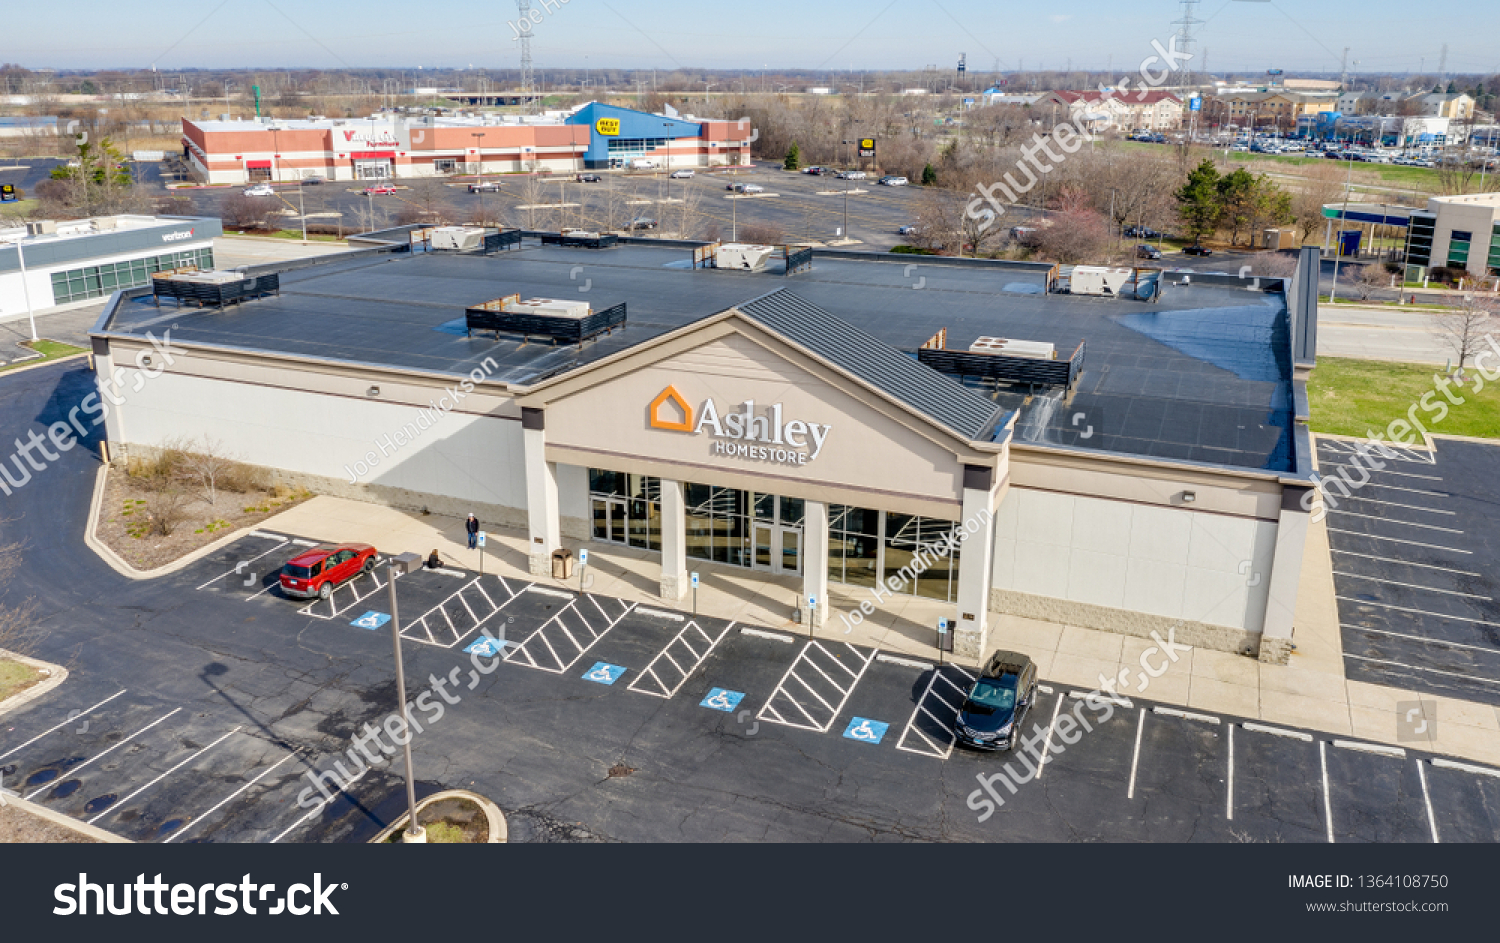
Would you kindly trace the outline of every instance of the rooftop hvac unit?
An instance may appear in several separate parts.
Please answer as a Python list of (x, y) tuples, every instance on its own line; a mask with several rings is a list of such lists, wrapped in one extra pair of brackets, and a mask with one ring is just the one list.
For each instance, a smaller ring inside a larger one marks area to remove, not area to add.
[(984, 336), (977, 338), (969, 347), (970, 353), (994, 354), (1035, 359), (1056, 360), (1055, 346), (1050, 343)]
[(26, 231), (28, 235), (33, 236), (41, 235), (56, 234), (57, 230), (57, 225), (56, 221), (48, 220), (42, 220), (38, 221), (28, 221), (26, 224)]
[(1133, 269), (1093, 266), (1075, 266), (1069, 278), (1069, 290), (1072, 294), (1089, 295), (1118, 295), (1120, 291), (1133, 277)]
[(433, 248), (439, 250), (465, 251), (481, 248), (483, 244), (484, 229), (477, 227), (439, 227), (431, 230), (430, 239)]
[(760, 271), (764, 269), (766, 261), (775, 250), (772, 246), (731, 243), (719, 247), (715, 256), (715, 264), (716, 268), (744, 271)]
[(466, 325), (470, 335), (475, 330), (494, 331), (497, 337), (502, 332), (522, 335), (528, 338), (535, 336), (581, 344), (585, 340), (625, 325), (626, 307), (623, 303), (598, 312), (593, 311), (586, 302), (543, 298), (522, 299), (514, 294), (466, 308)]

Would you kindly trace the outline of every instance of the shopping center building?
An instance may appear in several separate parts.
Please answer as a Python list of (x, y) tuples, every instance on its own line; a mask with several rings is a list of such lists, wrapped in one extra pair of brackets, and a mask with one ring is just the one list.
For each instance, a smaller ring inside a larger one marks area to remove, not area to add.
[[(1290, 649), (1311, 469), (1305, 390), (1316, 308), (1300, 281), (1204, 276), (1165, 286), (1155, 302), (1049, 293), (1049, 266), (815, 251), (809, 269), (774, 258), (763, 272), (698, 267), (692, 245), (629, 240), (601, 250), (539, 244), (530, 237), (518, 248), (489, 255), (441, 252), (336, 258), (281, 274), (278, 294), (220, 309), (184, 309), (172, 322), (173, 360), (108, 416), (113, 459), (181, 436), (214, 435), (240, 458), (321, 493), (481, 519), (526, 533), (533, 572), (545, 575), (563, 541), (660, 557), (660, 596), (683, 599), (690, 572), (725, 567), (798, 582), (804, 596), (827, 602), (831, 586), (881, 600), (906, 594), (951, 604), (959, 653), (974, 656), (1002, 642), (989, 629), (997, 611), (1141, 636), (1173, 632), (1179, 641), (1284, 662)], [(94, 328), (95, 370), (109, 384), (113, 366), (135, 363), (161, 313), (148, 295), (123, 293)], [(840, 614), (820, 604), (808, 613), (819, 624)]]
[(313, 176), (331, 180), (368, 180), (484, 173), (514, 173), (538, 170), (559, 172), (624, 168), (633, 160), (650, 160), (664, 170), (749, 164), (752, 130), (748, 121), (703, 120), (671, 113), (657, 115), (591, 102), (575, 110), (542, 115), (406, 116), (388, 112), (363, 118), (270, 119), (256, 118), (193, 121), (183, 118), (183, 155), (201, 181), (213, 184), (292, 181)]

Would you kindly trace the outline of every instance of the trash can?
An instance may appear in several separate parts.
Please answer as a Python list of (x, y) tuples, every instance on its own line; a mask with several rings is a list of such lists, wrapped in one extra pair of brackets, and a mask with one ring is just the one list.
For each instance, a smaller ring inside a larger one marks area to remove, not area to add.
[(552, 553), (552, 578), (562, 580), (570, 579), (573, 574), (573, 565), (574, 561), (572, 551), (565, 549), (558, 549)]

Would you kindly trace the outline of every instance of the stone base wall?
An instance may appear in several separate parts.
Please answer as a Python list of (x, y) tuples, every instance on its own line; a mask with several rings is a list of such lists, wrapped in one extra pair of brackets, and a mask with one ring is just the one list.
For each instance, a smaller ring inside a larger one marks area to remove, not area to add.
[[(1239, 654), (1263, 654), (1260, 633), (1241, 629), (1036, 595), (996, 588), (991, 590), (990, 609), (995, 612), (1050, 622), (1073, 625), (1140, 638), (1149, 638), (1153, 630), (1166, 639), (1171, 632), (1176, 642), (1196, 647)], [(960, 632), (955, 640), (956, 647), (965, 645), (965, 634)]]

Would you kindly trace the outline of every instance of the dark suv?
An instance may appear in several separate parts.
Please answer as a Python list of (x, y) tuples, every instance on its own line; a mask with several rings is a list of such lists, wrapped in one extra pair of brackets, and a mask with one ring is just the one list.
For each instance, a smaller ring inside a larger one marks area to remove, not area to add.
[(1022, 724), (1035, 700), (1037, 691), (1037, 673), (1035, 665), (1027, 655), (999, 649), (989, 657), (961, 706), (956, 721), (955, 733), (958, 741), (968, 746), (988, 750), (1006, 750), (1013, 749)]

